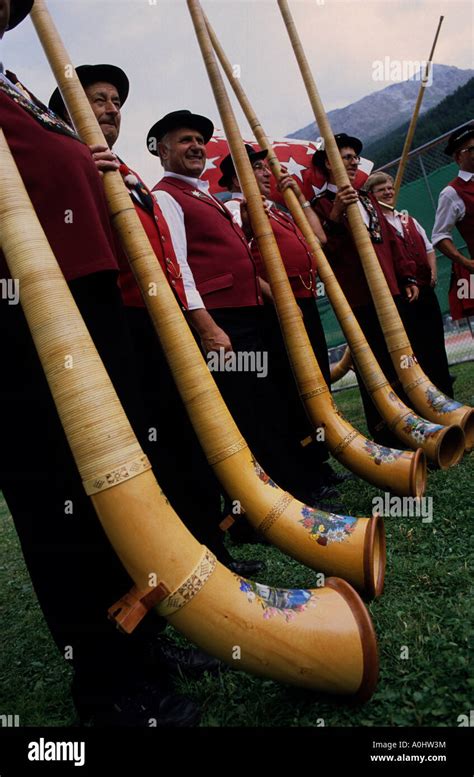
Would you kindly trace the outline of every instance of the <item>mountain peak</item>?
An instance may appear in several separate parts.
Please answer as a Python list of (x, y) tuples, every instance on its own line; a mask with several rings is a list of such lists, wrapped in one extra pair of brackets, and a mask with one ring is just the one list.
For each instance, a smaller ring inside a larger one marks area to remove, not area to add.
[[(411, 118), (420, 85), (420, 76), (415, 74), (405, 81), (391, 84), (362, 98), (347, 106), (327, 112), (334, 133), (343, 132), (361, 138), (365, 144), (374, 141)], [(433, 81), (426, 88), (420, 114), (432, 108), (474, 76), (474, 70), (434, 63), (431, 76)], [(316, 123), (312, 123), (288, 135), (289, 138), (313, 140), (319, 137), (320, 133)]]

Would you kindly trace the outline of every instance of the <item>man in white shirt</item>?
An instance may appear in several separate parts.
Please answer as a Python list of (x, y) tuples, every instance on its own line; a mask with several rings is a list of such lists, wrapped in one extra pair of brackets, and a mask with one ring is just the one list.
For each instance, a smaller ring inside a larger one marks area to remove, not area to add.
[[(457, 129), (450, 137), (444, 153), (453, 157), (459, 168), (458, 176), (441, 191), (432, 236), (432, 243), (453, 262), (449, 299), (452, 318), (456, 319), (474, 315), (474, 282), (471, 276), (474, 268), (474, 124)], [(468, 256), (457, 249), (452, 238), (452, 232), (456, 226), (466, 243)]]
[[(255, 261), (244, 233), (223, 204), (209, 193), (208, 182), (199, 179), (206, 165), (206, 144), (212, 139), (213, 125), (207, 118), (185, 111), (175, 111), (156, 122), (148, 133), (147, 144), (151, 153), (160, 157), (165, 173), (153, 191), (168, 224), (178, 262), (186, 258), (192, 273), (197, 291), (188, 290), (189, 278), (183, 277), (189, 307), (188, 320), (197, 332), (206, 355), (220, 349), (237, 354), (247, 352), (268, 356), (269, 349), (265, 337), (265, 317)], [(256, 375), (254, 371), (214, 371), (213, 375), (236, 422), (260, 463), (279, 484), (303, 501), (311, 501), (316, 476), (313, 468), (308, 467), (302, 446), (296, 440), (288, 418), (287, 408), (274, 384), (271, 369), (267, 375)]]

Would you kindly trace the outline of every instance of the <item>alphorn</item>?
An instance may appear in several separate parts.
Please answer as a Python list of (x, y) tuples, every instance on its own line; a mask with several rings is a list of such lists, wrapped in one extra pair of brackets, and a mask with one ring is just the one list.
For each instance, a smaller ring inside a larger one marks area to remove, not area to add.
[[(376, 516), (357, 518), (340, 516), (307, 506), (284, 491), (261, 468), (242, 437), (219, 392), (149, 243), (119, 172), (107, 172), (102, 176), (112, 221), (120, 236), (185, 406), (209, 463), (231, 498), (239, 502), (250, 523), (273, 544), (299, 561), (324, 573), (342, 577), (372, 595), (379, 595), (383, 588), (385, 564), (385, 538), (382, 518)], [(107, 144), (43, 0), (37, 0), (30, 14), (61, 91), (63, 99), (80, 137), (89, 144)], [(423, 461), (404, 461), (417, 486), (415, 492), (422, 491), (424, 484)], [(397, 486), (397, 478), (386, 476), (396, 494), (406, 485)], [(380, 465), (379, 469), (390, 472), (390, 466)]]
[[(354, 694), (365, 700), (371, 696), (377, 681), (377, 645), (372, 623), (363, 602), (349, 584), (336, 578), (327, 578), (323, 587), (314, 589), (275, 589), (240, 578), (219, 563), (208, 549), (198, 543), (170, 507), (135, 436), (74, 301), (36, 215), (3, 133), (0, 129), (0, 224), (2, 246), (11, 275), (19, 282), (21, 304), (64, 429), (87, 494), (114, 549), (135, 584), (134, 595), (168, 619), (175, 628), (205, 650), (237, 668), (285, 682), (336, 694)], [(64, 369), (64, 354), (73, 355), (74, 369)], [(233, 648), (240, 645), (240, 661), (233, 661)]]
[[(397, 477), (403, 478), (402, 490), (408, 490), (415, 496), (421, 496), (424, 491), (426, 480), (426, 464), (423, 452), (419, 449), (414, 452), (401, 451), (382, 447), (363, 437), (339, 412), (324, 380), (302, 321), (300, 312), (293, 294), (268, 217), (263, 207), (262, 198), (221, 77), (204, 18), (198, 0), (187, 0), (198, 40), (224, 128), (236, 171), (246, 200), (253, 231), (266, 267), (281, 327), (301, 398), (310, 419), (315, 427), (325, 429), (325, 441), (332, 454), (347, 467), (364, 479), (376, 485), (400, 491), (400, 485), (396, 485)], [(391, 461), (390, 473), (380, 467), (380, 462)]]
[[(371, 398), (390, 429), (403, 443), (414, 449), (422, 448), (429, 459), (443, 469), (453, 465), (459, 461), (464, 451), (464, 433), (459, 425), (447, 427), (431, 423), (417, 415), (401, 401), (385, 377), (345, 296), (294, 192), (288, 189), (283, 193), (285, 202), (317, 260), (319, 274), (325, 285), (325, 289), (352, 351), (347, 348), (341, 361), (350, 365), (352, 353)], [(281, 165), (263, 128), (245, 93), (240, 81), (233, 76), (233, 69), (206, 16), (205, 18), (207, 29), (215, 51), (260, 147), (267, 151), (267, 161), (277, 181), (283, 176)]]
[(394, 203), (396, 204), (401, 186), (409, 152), (411, 147), (424, 95), (428, 80), (433, 57), (444, 16), (440, 16), (438, 26), (428, 60), (425, 64), (425, 68), (412, 117), (408, 129), (399, 165), (397, 171), (394, 184)]
[(336, 362), (330, 365), (330, 370), (331, 384), (335, 383), (345, 376), (353, 366), (352, 362), (352, 358), (350, 349), (347, 344), (341, 358)]
[[(448, 397), (432, 384), (417, 362), (386, 280), (377, 258), (357, 204), (356, 202), (347, 208), (347, 214), (354, 241), (356, 245), (390, 355), (404, 391), (411, 401), (415, 410), (431, 421), (443, 425), (458, 424), (464, 429), (466, 450), (471, 450), (474, 445), (474, 409)], [(277, 0), (302, 75), (318, 127), (325, 142), (325, 149), (335, 176), (335, 181), (338, 187), (350, 184), (338, 149), (334, 137), (286, 0)]]

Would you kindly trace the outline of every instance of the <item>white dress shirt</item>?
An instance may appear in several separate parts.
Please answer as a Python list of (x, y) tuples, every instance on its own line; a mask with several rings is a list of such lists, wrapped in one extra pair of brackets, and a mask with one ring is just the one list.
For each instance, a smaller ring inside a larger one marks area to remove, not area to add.
[[(440, 193), (436, 215), (432, 235), (432, 242), (435, 246), (443, 239), (448, 239), (452, 240), (452, 231), (458, 221), (464, 218), (466, 211), (464, 203), (454, 188), (448, 185)], [(466, 182), (474, 179), (474, 174), (460, 170), (457, 176)]]
[[(399, 234), (403, 237), (404, 233), (401, 214), (397, 211), (383, 209), (386, 220), (394, 227)], [(424, 242), (426, 251), (428, 252), (433, 250), (433, 246), (428, 239), (426, 232), (424, 229), (415, 218), (411, 217), (417, 230), (422, 237)]]
[(234, 221), (239, 227), (242, 227), (242, 219), (241, 214), (240, 203), (244, 198), (243, 192), (232, 192), (232, 199), (226, 200), (224, 204), (227, 209), (231, 214)]

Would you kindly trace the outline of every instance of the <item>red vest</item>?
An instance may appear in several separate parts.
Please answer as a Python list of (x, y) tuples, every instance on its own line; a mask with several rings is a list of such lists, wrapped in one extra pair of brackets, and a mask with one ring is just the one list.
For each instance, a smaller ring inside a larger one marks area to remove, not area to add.
[[(465, 206), (466, 212), (463, 218), (455, 224), (461, 235), (465, 240), (470, 257), (474, 259), (474, 182), (472, 179), (467, 182), (457, 176), (456, 178), (448, 184), (454, 189), (462, 200)], [(463, 299), (459, 299), (458, 294), (459, 289), (457, 281), (462, 279), (470, 283), (471, 274), (469, 270), (458, 263), (453, 262), (452, 267), (451, 283), (449, 293), (450, 312), (454, 320), (474, 315), (474, 300), (469, 298)]]
[(419, 286), (429, 286), (431, 283), (431, 269), (427, 257), (427, 253), (424, 241), (422, 236), (419, 232), (411, 216), (406, 219), (401, 217), (403, 232), (403, 236), (388, 222), (389, 227), (393, 230), (394, 236), (397, 242), (398, 249), (403, 256), (405, 261), (412, 260), (416, 266), (416, 279)]
[(449, 185), (455, 190), (464, 203), (466, 210), (465, 216), (455, 225), (466, 242), (470, 257), (474, 259), (474, 179), (467, 182), (457, 176)]
[(188, 252), (187, 257), (196, 285), (207, 309), (256, 306), (263, 303), (257, 278), (256, 268), (243, 231), (233, 220), (231, 215), (224, 206), (181, 179), (165, 177), (153, 189), (168, 192), (183, 209)]
[[(298, 298), (316, 297), (315, 262), (302, 233), (292, 219), (276, 208), (272, 207), (270, 214), (270, 221), (294, 295)], [(257, 268), (258, 273), (263, 279), (268, 280), (264, 263), (258, 248), (257, 241), (252, 240), (252, 252)]]
[[(101, 179), (97, 171), (88, 147), (77, 139), (56, 129), (52, 120), (49, 128), (47, 109), (38, 102), (38, 117), (5, 91), (0, 88), (0, 122), (30, 198), (53, 251), (67, 281), (104, 270), (118, 270), (111, 227)], [(9, 277), (9, 272), (3, 254), (0, 253), (0, 277)]]
[[(129, 191), (137, 213), (160, 265), (172, 289), (176, 294), (183, 308), (187, 310), (187, 301), (179, 264), (176, 258), (167, 223), (155, 199), (136, 173), (122, 163), (120, 167), (120, 172)], [(145, 307), (145, 303), (122, 246), (118, 245), (118, 252), (120, 272), (119, 283), (124, 304), (130, 307)], [(138, 187), (141, 191), (140, 201), (135, 194), (136, 188), (133, 184), (133, 175), (137, 180)]]
[[(356, 247), (346, 217), (339, 223), (334, 223), (327, 220), (333, 206), (333, 202), (331, 196), (323, 195), (315, 200), (315, 209), (321, 219), (327, 238), (327, 242), (323, 249), (352, 309), (372, 304), (372, 299)], [(382, 242), (372, 242), (373, 246), (389, 287), (391, 294), (395, 296), (401, 294), (398, 281), (415, 275), (415, 266), (413, 260), (407, 258), (402, 255), (397, 245), (395, 237), (389, 227), (377, 202), (371, 197), (371, 201), (377, 214)]]

